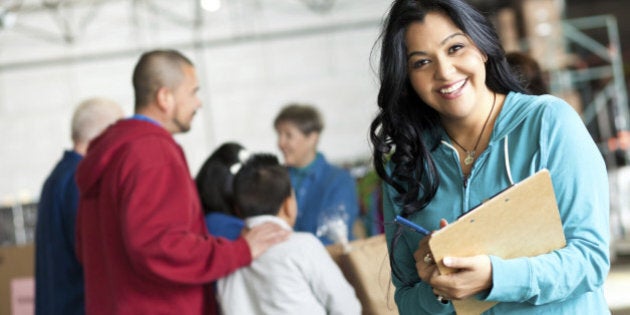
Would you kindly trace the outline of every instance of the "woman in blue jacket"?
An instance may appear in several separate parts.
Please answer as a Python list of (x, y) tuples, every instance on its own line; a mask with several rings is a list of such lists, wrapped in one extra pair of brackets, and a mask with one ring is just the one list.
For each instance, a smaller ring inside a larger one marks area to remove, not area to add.
[(278, 136), (278, 145), (284, 157), (284, 163), (288, 167), (293, 188), (295, 192), (298, 206), (298, 214), (294, 230), (299, 231), (310, 232), (317, 235), (323, 244), (344, 243), (353, 239), (352, 229), (359, 212), (356, 185), (349, 172), (328, 162), (322, 153), (317, 151), (319, 138), (324, 126), (321, 116), (314, 106), (302, 104), (289, 104), (280, 111), (274, 121), (274, 126)]
[(509, 259), (486, 255), (467, 257), (447, 257), (441, 262), (459, 271), (450, 275), (439, 275), (427, 244), (429, 238), (391, 224), (386, 227), (398, 307), (401, 314), (454, 314), (453, 304), (448, 301), (472, 297), (480, 300), (500, 302), (485, 314), (609, 314), (602, 287), (609, 268), (608, 183), (604, 161), (577, 113), (565, 101), (549, 95), (537, 96), (528, 95), (511, 74), (496, 33), (486, 18), (462, 0), (396, 0), (391, 7), (381, 35), (379, 113), (370, 127), (375, 169), (384, 180), (384, 213), (386, 222), (392, 222), (395, 215), (401, 215), (431, 230), (436, 230), (507, 187), (528, 177), (542, 169), (548, 169), (551, 175), (567, 243), (566, 247), (536, 257)]

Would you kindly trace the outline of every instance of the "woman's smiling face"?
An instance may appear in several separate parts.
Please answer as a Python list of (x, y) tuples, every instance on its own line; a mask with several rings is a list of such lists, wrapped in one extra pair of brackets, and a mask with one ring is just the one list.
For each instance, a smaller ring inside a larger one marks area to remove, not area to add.
[(315, 159), (319, 134), (316, 132), (312, 132), (309, 134), (304, 134), (294, 122), (286, 121), (277, 124), (276, 129), (278, 140), (277, 144), (283, 155), (285, 164), (288, 166), (297, 167), (305, 167)]
[(437, 111), (444, 120), (455, 120), (464, 119), (474, 113), (480, 100), (484, 100), (492, 94), (485, 83), (486, 75), (485, 65), (486, 57), (466, 34), (454, 24), (450, 18), (441, 12), (429, 12), (422, 22), (415, 22), (409, 25), (406, 31), (405, 38), (407, 53), (409, 78), (412, 86), (422, 100)]

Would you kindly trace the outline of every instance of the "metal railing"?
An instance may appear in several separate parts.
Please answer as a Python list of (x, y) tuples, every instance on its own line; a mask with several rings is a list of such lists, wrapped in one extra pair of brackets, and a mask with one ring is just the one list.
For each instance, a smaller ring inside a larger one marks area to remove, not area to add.
[(34, 242), (35, 230), (37, 215), (37, 203), (21, 203), (17, 202), (12, 205), (0, 207), (0, 246), (22, 245)]

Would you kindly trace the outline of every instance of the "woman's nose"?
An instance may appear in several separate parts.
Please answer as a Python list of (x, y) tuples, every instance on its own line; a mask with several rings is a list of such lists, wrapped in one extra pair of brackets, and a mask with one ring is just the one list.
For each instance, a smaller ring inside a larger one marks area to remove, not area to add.
[(448, 59), (444, 59), (442, 60), (437, 60), (436, 65), (435, 78), (441, 80), (446, 80), (450, 79), (451, 75), (455, 72), (455, 68), (452, 62), (451, 63)]

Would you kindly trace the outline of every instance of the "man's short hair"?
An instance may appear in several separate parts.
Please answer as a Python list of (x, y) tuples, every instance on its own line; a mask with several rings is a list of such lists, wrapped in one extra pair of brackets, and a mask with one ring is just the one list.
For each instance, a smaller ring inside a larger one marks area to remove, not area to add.
[(289, 174), (287, 169), (279, 164), (277, 157), (271, 154), (254, 154), (245, 162), (234, 178), (234, 195), (235, 205), (239, 214), (242, 218), (246, 218), (259, 215), (277, 215), (284, 201), (291, 196), (292, 190)]
[(83, 101), (78, 105), (73, 114), (71, 124), (71, 137), (74, 143), (87, 143), (97, 136), (107, 127), (119, 119), (123, 117), (123, 112), (120, 106), (112, 100), (100, 97), (95, 97)]
[(320, 113), (315, 107), (307, 104), (291, 103), (284, 107), (277, 116), (274, 121), (274, 127), (277, 128), (279, 124), (286, 122), (294, 123), (304, 135), (308, 135), (313, 132), (321, 133), (324, 127), (324, 124)]
[(181, 53), (175, 50), (155, 50), (143, 53), (135, 67), (132, 80), (135, 94), (135, 110), (140, 109), (150, 102), (158, 90), (163, 87), (174, 88), (180, 84), (184, 77), (183, 69), (184, 65), (193, 66), (193, 63), (185, 56)]

